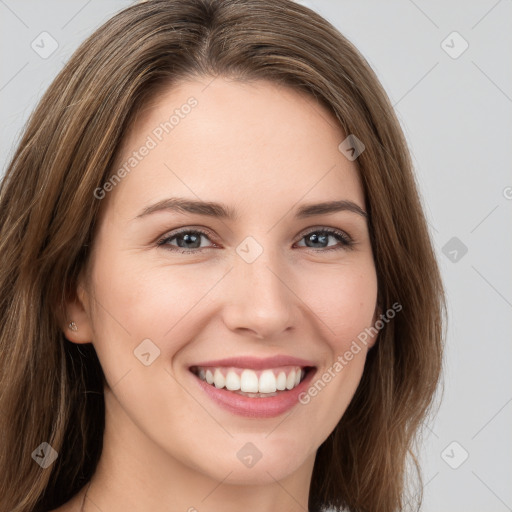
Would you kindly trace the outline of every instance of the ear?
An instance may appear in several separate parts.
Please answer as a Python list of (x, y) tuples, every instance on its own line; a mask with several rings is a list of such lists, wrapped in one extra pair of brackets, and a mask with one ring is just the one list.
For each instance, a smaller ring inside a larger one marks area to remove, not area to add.
[(80, 344), (91, 343), (93, 340), (93, 332), (90, 317), (90, 296), (86, 291), (82, 283), (79, 283), (76, 291), (73, 296), (66, 300), (64, 307), (64, 311), (60, 315), (60, 326), (67, 340), (74, 343)]

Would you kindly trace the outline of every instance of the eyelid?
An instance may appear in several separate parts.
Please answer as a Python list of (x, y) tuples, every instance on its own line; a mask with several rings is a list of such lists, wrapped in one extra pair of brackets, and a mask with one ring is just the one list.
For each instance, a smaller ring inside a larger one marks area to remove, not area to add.
[(171, 236), (175, 236), (183, 232), (200, 232), (214, 237), (215, 235), (213, 231), (203, 226), (197, 225), (186, 225), (188, 226), (179, 227), (168, 231), (158, 237), (160, 239), (167, 238)]
[(350, 239), (351, 239), (350, 235), (345, 231), (340, 228), (336, 228), (331, 226), (323, 225), (317, 225), (315, 226), (311, 226), (299, 232), (298, 237), (303, 237), (308, 234), (312, 232), (334, 232), (345, 236)]

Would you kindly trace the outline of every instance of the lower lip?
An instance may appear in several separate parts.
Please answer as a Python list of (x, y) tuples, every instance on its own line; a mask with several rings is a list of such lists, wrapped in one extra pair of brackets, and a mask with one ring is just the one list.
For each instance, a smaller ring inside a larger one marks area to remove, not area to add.
[(266, 398), (262, 397), (253, 398), (241, 395), (209, 384), (193, 374), (192, 375), (196, 381), (209, 397), (221, 407), (234, 414), (247, 417), (260, 418), (270, 418), (278, 416), (293, 408), (299, 401), (299, 395), (307, 389), (316, 372), (316, 368), (311, 368), (308, 372), (303, 381), (296, 387), (290, 390), (280, 392), (278, 395)]

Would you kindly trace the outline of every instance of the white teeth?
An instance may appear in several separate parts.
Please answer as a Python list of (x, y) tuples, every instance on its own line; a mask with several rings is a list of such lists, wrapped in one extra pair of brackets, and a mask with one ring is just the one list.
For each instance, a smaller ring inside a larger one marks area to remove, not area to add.
[(290, 390), (299, 385), (306, 372), (299, 367), (291, 368), (286, 371), (275, 369), (268, 369), (257, 372), (251, 369), (224, 368), (202, 368), (198, 367), (196, 374), (200, 379), (217, 388), (225, 388), (230, 391), (252, 394), (256, 396), (259, 394), (266, 394), (273, 397), (278, 391)]
[(225, 385), (225, 378), (221, 371), (217, 368), (215, 371), (214, 376), (214, 383), (215, 387), (220, 388), (224, 387)]
[(272, 370), (264, 370), (260, 376), (259, 381), (259, 393), (271, 393), (276, 391), (276, 378)]
[(276, 389), (279, 390), (285, 390), (286, 388), (286, 376), (285, 372), (281, 371), (278, 376), (276, 380)]
[(291, 370), (289, 374), (288, 375), (286, 382), (286, 387), (289, 391), (290, 390), (294, 387), (295, 383), (295, 370)]
[(241, 380), (237, 373), (232, 370), (230, 370), (227, 374), (225, 383), (225, 387), (229, 390), (234, 391), (240, 390), (241, 388)]
[(257, 374), (253, 370), (245, 369), (241, 375), (241, 391), (246, 392), (251, 392), (255, 393), (259, 391), (259, 384)]

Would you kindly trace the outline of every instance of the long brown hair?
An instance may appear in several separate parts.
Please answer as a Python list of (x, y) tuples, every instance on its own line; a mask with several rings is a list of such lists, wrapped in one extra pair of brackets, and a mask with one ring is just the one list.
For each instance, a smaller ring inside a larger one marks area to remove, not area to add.
[[(370, 223), (370, 234), (378, 280), (378, 302), (383, 312), (398, 302), (403, 310), (381, 329), (377, 344), (370, 350), (358, 390), (336, 428), (318, 450), (310, 489), (309, 510), (330, 506), (340, 510), (389, 512), (404, 509), (408, 454), (420, 471), (413, 453), (418, 432), (433, 404), (442, 364), (445, 300), (440, 276), (412, 170), (411, 160), (401, 128), (382, 86), (364, 58), (331, 24), (309, 9), (290, 0), (151, 0), (128, 7), (109, 20), (82, 44), (50, 86), (31, 117), (0, 187), (0, 482), (0, 511), (22, 512), (49, 510), (67, 502), (91, 477), (101, 454), (104, 423), (103, 373), (92, 344), (78, 345), (67, 341), (60, 327), (64, 301), (75, 294), (78, 275), (87, 266), (101, 204), (93, 192), (110, 177), (119, 147), (136, 113), (158, 90), (193, 76), (224, 76), (239, 80), (271, 80), (311, 95), (332, 111), (346, 135), (354, 134), (366, 147), (356, 161), (363, 184)], [(47, 442), (59, 453), (55, 463), (43, 470), (30, 456), (42, 442)]]

